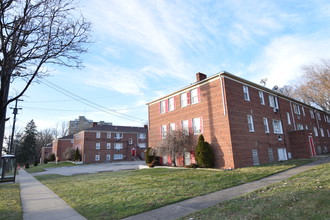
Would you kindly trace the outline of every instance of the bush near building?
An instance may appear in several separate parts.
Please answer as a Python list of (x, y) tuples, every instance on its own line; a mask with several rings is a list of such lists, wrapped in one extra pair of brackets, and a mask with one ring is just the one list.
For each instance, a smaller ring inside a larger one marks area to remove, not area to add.
[(204, 136), (201, 134), (198, 139), (198, 142), (196, 148), (196, 160), (199, 167), (209, 168), (214, 167), (214, 155), (211, 146), (208, 142), (205, 142)]

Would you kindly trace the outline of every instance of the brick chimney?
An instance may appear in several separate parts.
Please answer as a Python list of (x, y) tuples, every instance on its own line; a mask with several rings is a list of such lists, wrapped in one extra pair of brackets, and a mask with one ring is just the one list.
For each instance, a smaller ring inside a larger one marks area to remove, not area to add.
[(204, 74), (200, 72), (199, 72), (197, 73), (196, 74), (196, 82), (202, 81), (203, 80), (207, 78), (207, 75)]

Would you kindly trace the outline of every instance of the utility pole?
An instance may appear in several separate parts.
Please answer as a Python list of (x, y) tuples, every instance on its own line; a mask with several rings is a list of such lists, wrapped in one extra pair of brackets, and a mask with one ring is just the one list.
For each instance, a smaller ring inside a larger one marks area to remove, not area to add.
[(9, 154), (13, 154), (14, 152), (13, 146), (14, 136), (15, 127), (16, 119), (16, 115), (18, 114), (18, 110), (20, 110), (23, 108), (17, 108), (17, 105), (18, 101), (24, 101), (20, 99), (16, 99), (15, 106), (15, 108), (11, 108), (9, 109), (13, 109), (14, 118), (13, 121), (13, 125), (11, 138), (10, 147)]

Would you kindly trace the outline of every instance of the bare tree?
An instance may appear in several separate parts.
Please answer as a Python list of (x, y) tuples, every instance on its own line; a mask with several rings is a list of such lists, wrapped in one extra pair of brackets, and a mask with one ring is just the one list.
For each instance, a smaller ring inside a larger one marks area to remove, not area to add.
[(323, 110), (330, 112), (330, 60), (321, 60), (320, 64), (315, 64), (307, 65), (303, 67), (304, 75), (303, 73), (302, 79), (300, 83), (299, 82), (295, 91), (295, 97), (303, 101), (308, 104), (317, 106)]
[[(77, 6), (73, 0), (0, 0), (0, 75), (1, 79), (0, 96), (0, 154), (2, 154), (3, 140), (5, 128), (6, 116), (6, 111), (8, 104), (21, 97), (33, 81), (48, 74), (44, 64), (54, 64), (77, 68), (82, 67), (82, 63), (79, 57), (80, 53), (86, 52), (85, 43), (89, 43), (89, 36), (91, 24), (81, 15), (76, 10)], [(20, 90), (16, 90), (16, 94), (9, 98), (10, 86), (13, 81), (18, 79), (25, 80), (25, 86)]]
[(176, 157), (181, 156), (184, 158), (184, 156), (186, 152), (190, 152), (195, 149), (195, 142), (196, 142), (193, 134), (192, 133), (181, 130), (173, 130), (175, 131), (170, 131), (166, 136), (159, 144), (156, 148), (153, 148), (151, 153), (156, 155), (157, 156), (165, 156), (170, 155), (171, 157), (172, 163), (175, 167), (176, 165)]
[(36, 161), (40, 161), (42, 151), (41, 153), (41, 151), (42, 147), (46, 147), (47, 145), (48, 144), (52, 142), (56, 137), (56, 129), (50, 128), (49, 128), (38, 132), (37, 135), (36, 153), (35, 158)]

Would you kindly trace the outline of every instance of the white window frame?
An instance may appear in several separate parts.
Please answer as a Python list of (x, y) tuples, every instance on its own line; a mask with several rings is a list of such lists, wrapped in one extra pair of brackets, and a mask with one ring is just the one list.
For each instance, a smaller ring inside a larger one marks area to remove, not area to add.
[(321, 117), (319, 112), (316, 113), (317, 119), (317, 120), (321, 120)]
[(293, 104), (294, 113), (298, 115), (301, 115), (300, 108), (298, 104)]
[(100, 156), (101, 155), (97, 154), (95, 156), (95, 161), (99, 161), (100, 160)]
[(265, 116), (263, 119), (263, 121), (265, 133), (270, 133), (269, 129), (268, 120)]
[(262, 91), (259, 91), (259, 94), (260, 104), (265, 105), (264, 94)]
[(167, 135), (167, 125), (161, 125), (161, 136), (163, 140)]
[(249, 101), (250, 101), (249, 90), (248, 86), (244, 85), (243, 86), (244, 100)]
[(193, 118), (192, 121), (194, 135), (200, 134), (202, 129), (201, 128), (201, 118), (199, 117), (197, 118)]
[(310, 115), (313, 120), (315, 117), (313, 110), (310, 109)]
[(324, 137), (324, 132), (323, 128), (320, 128), (320, 131), (321, 137)]
[(184, 93), (180, 94), (180, 99), (181, 107), (185, 107), (189, 105), (188, 104), (187, 93)]
[(100, 138), (101, 137), (101, 133), (100, 132), (96, 132), (96, 138)]
[(119, 132), (115, 133), (114, 134), (115, 139), (117, 139), (118, 140), (123, 138), (123, 133)]
[(176, 109), (175, 108), (174, 97), (172, 97), (168, 99), (168, 111), (172, 111)]
[(270, 107), (276, 108), (279, 109), (278, 100), (276, 96), (270, 95), (269, 96), (269, 103)]
[(130, 138), (129, 137), (128, 144), (132, 145), (133, 144), (133, 140), (134, 139)]
[(181, 121), (182, 131), (188, 134), (189, 132), (189, 121), (187, 120), (183, 120)]
[(304, 130), (304, 126), (301, 124), (297, 124), (297, 130)]
[(195, 104), (199, 102), (198, 95), (198, 90), (196, 87), (194, 90), (193, 88), (190, 92), (191, 104)]
[(123, 143), (114, 143), (114, 148), (115, 150), (119, 150), (123, 149)]
[(169, 130), (170, 128), (170, 132), (173, 131), (177, 130), (176, 129), (176, 124), (174, 123), (170, 123)]
[(272, 121), (273, 125), (274, 134), (283, 134), (283, 129), (281, 120), (274, 120)]
[(100, 149), (100, 143), (96, 143), (96, 148), (94, 149)]
[(109, 161), (111, 160), (111, 154), (106, 154), (106, 160)]
[(123, 159), (123, 154), (114, 154), (114, 160), (119, 160)]
[(303, 116), (305, 116), (305, 114), (304, 107), (302, 105), (301, 108)]
[(164, 114), (166, 111), (166, 104), (165, 100), (164, 100), (160, 102), (160, 114)]
[(286, 112), (287, 119), (288, 123), (288, 125), (291, 125), (291, 121), (290, 114), (289, 112)]
[(110, 139), (111, 137), (111, 132), (107, 132), (107, 138)]
[(141, 139), (146, 139), (146, 133), (139, 133), (139, 134), (138, 138)]
[(140, 143), (138, 144), (139, 148), (144, 148), (142, 149), (146, 148), (146, 143)]
[(328, 137), (330, 137), (330, 132), (328, 128), (327, 131)]
[(314, 126), (313, 129), (315, 137), (318, 137), (318, 132), (317, 127)]
[(247, 119), (249, 132), (254, 132), (254, 128), (253, 117), (252, 115), (247, 115)]
[(106, 146), (106, 149), (111, 149), (111, 143), (109, 141)]

